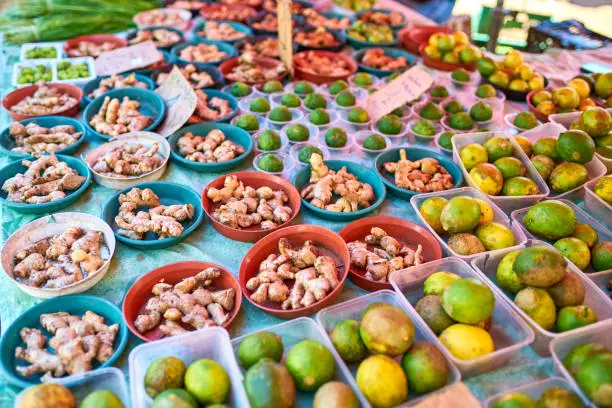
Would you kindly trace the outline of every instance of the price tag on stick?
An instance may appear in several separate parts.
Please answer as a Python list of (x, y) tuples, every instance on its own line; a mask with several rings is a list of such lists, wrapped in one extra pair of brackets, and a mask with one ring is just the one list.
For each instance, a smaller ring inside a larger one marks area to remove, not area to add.
[(397, 108), (417, 98), (427, 90), (433, 83), (433, 79), (427, 72), (416, 66), (411, 68), (389, 83), (381, 89), (368, 97), (367, 102), (367, 109), (370, 116), (374, 121), (378, 121), (382, 117)]
[(189, 83), (182, 74), (178, 67), (174, 66), (168, 77), (155, 92), (164, 100), (166, 107), (166, 117), (163, 123), (157, 128), (156, 132), (165, 137), (170, 136), (184, 125), (193, 113), (197, 104), (197, 96)]
[(284, 63), (289, 72), (290, 76), (293, 76), (293, 61), (292, 63), (293, 53), (292, 30), (291, 0), (277, 0), (278, 35), (279, 41), (279, 52), (281, 61)]
[(121, 48), (103, 53), (95, 60), (96, 75), (110, 75), (148, 66), (161, 60), (163, 56), (157, 49), (151, 40), (131, 46)]

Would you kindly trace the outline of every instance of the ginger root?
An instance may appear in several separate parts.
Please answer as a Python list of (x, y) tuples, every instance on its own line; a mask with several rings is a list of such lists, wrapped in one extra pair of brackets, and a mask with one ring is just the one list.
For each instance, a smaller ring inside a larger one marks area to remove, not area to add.
[(149, 173), (158, 168), (163, 164), (163, 158), (157, 154), (159, 149), (159, 144), (155, 141), (149, 149), (141, 144), (127, 143), (120, 144), (115, 146), (96, 160), (91, 167), (97, 173), (111, 177), (122, 178), (140, 176)]
[(106, 96), (98, 112), (89, 122), (96, 132), (112, 136), (118, 136), (125, 133), (140, 131), (145, 129), (153, 122), (153, 118), (145, 115), (139, 112), (140, 105), (137, 101), (129, 99), (126, 95), (120, 103), (119, 99)]
[(439, 161), (434, 158), (424, 158), (413, 162), (407, 159), (406, 151), (402, 149), (400, 152), (400, 160), (397, 162), (387, 162), (383, 163), (383, 168), (388, 172), (394, 175), (395, 184), (401, 188), (419, 192), (430, 192), (447, 190), (453, 188), (453, 178), (444, 167), (439, 164)]
[(245, 148), (229, 140), (226, 140), (225, 134), (217, 129), (212, 130), (204, 137), (195, 135), (189, 131), (177, 139), (177, 145), (180, 154), (188, 160), (203, 163), (212, 163), (225, 162), (233, 159), (245, 153)]

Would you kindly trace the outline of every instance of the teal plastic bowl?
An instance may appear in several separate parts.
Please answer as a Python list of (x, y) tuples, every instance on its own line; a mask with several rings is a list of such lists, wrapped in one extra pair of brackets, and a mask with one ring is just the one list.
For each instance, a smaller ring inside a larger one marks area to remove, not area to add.
[(368, 48), (362, 49), (354, 53), (353, 57), (358, 64), (359, 70), (365, 72), (369, 73), (378, 77), (382, 77), (390, 75), (397, 72), (403, 72), (413, 66), (415, 62), (414, 57), (406, 51), (396, 48), (387, 48), (379, 47), (383, 49), (385, 55), (389, 56), (393, 58), (404, 57), (407, 61), (408, 65), (406, 68), (395, 70), (385, 70), (373, 68), (363, 65), (361, 61), (364, 55)]
[[(195, 171), (205, 173), (212, 173), (228, 171), (238, 166), (245, 161), (252, 151), (254, 143), (250, 134), (246, 131), (234, 125), (211, 122), (193, 124), (183, 128), (171, 136), (168, 141), (171, 147), (171, 156), (174, 161), (180, 165)], [(196, 135), (204, 136), (214, 129), (218, 129), (224, 133), (227, 139), (245, 148), (245, 153), (229, 161), (217, 163), (203, 163), (191, 161), (184, 158), (179, 152), (177, 146), (178, 139), (187, 132), (191, 132)]]
[(359, 50), (366, 48), (387, 48), (396, 46), (398, 43), (398, 37), (397, 32), (393, 32), (394, 39), (392, 42), (376, 43), (372, 43), (365, 41), (358, 40), (351, 37), (348, 32), (348, 28), (343, 32), (346, 38), (348, 44), (354, 49)]
[[(70, 205), (79, 199), (92, 182), (92, 174), (87, 165), (80, 159), (69, 156), (57, 155), (57, 158), (61, 161), (66, 162), (69, 166), (77, 171), (79, 175), (86, 177), (86, 179), (77, 190), (70, 191), (66, 191), (66, 197), (56, 201), (39, 204), (31, 204), (11, 202), (6, 199), (7, 195), (6, 191), (0, 191), (0, 206), (4, 206), (21, 213), (34, 214), (50, 213), (58, 211)], [(24, 173), (28, 168), (22, 164), (22, 160), (18, 160), (10, 163), (0, 169), (0, 187), (8, 179), (19, 173)]]
[[(18, 332), (25, 327), (39, 329), (49, 339), (54, 336), (45, 330), (40, 323), (40, 314), (64, 312), (79, 316), (83, 315), (89, 310), (103, 317), (106, 325), (119, 324), (119, 329), (114, 342), (114, 353), (105, 363), (101, 364), (94, 360), (93, 365), (94, 370), (112, 365), (119, 358), (126, 346), (129, 332), (123, 319), (121, 310), (115, 305), (102, 297), (82, 294), (60, 296), (46, 300), (30, 308), (23, 313), (4, 331), (0, 343), (1, 351), (0, 369), (3, 375), (10, 384), (23, 388), (38, 384), (43, 374), (37, 374), (27, 377), (23, 377), (16, 372), (16, 366), (30, 365), (29, 363), (15, 358), (14, 353), (17, 346), (26, 347)], [(67, 379), (61, 383), (68, 386), (71, 380)], [(55, 352), (46, 342), (48, 349), (53, 353)]]
[[(243, 24), (237, 22), (229, 21), (217, 21), (217, 23), (222, 24), (228, 24), (237, 31), (245, 34), (246, 35), (235, 40), (223, 40), (223, 42), (234, 45), (241, 41), (243, 41), (247, 38), (253, 36), (253, 31), (247, 26)], [(193, 33), (193, 37), (200, 42), (205, 42), (209, 40), (207, 38), (197, 34), (197, 32), (204, 30), (206, 25), (206, 21), (203, 21), (194, 28)]]
[[(108, 76), (100, 76), (87, 83), (83, 88), (83, 93), (82, 106), (85, 106), (91, 102), (92, 100), (88, 95), (96, 89), (97, 89), (102, 79), (110, 77)], [(150, 77), (140, 74), (135, 75), (136, 80), (144, 83), (147, 85), (147, 89), (152, 90), (156, 87), (155, 83)], [(125, 77), (130, 75), (130, 73), (126, 73), (118, 75)]]
[[(376, 210), (383, 202), (386, 196), (386, 191), (385, 186), (374, 171), (358, 163), (344, 160), (326, 160), (325, 163), (330, 170), (337, 171), (346, 166), (348, 171), (356, 176), (359, 181), (370, 184), (374, 190), (375, 200), (369, 207), (361, 209), (355, 212), (345, 213), (340, 213), (324, 210), (314, 206), (302, 198), (302, 205), (322, 218), (335, 221), (349, 221), (361, 218)], [(308, 185), (310, 176), (310, 166), (308, 165), (301, 169), (294, 177), (293, 183), (297, 190), (301, 192), (304, 187)]]
[(425, 158), (433, 158), (439, 161), (440, 165), (444, 167), (449, 172), (453, 179), (454, 183), (453, 188), (457, 188), (461, 186), (463, 182), (463, 178), (461, 170), (452, 160), (439, 153), (427, 148), (411, 147), (399, 147), (387, 151), (380, 154), (376, 157), (375, 164), (377, 174), (380, 179), (389, 189), (391, 194), (409, 201), (411, 197), (420, 193), (397, 187), (394, 180), (394, 175), (387, 172), (383, 169), (383, 163), (388, 162), (397, 162), (400, 158), (400, 150), (406, 150), (407, 159), (413, 161)]
[[(158, 29), (162, 29), (174, 32), (180, 36), (181, 40), (177, 43), (168, 46), (162, 47), (157, 47), (158, 50), (170, 50), (175, 44), (181, 43), (185, 41), (184, 34), (183, 32), (177, 29), (171, 27), (163, 26), (151, 26), (142, 29), (143, 30), (147, 30), (152, 31)], [(131, 31), (127, 33), (126, 38), (128, 42), (137, 36), (138, 33), (141, 29), (136, 29)]]
[[(196, 229), (203, 220), (204, 212), (201, 203), (201, 198), (199, 194), (191, 188), (181, 184), (169, 182), (149, 182), (135, 185), (127, 188), (116, 193), (105, 203), (102, 211), (101, 218), (110, 225), (114, 232), (117, 240), (131, 247), (144, 250), (165, 248), (180, 242)], [(178, 204), (192, 204), (195, 210), (194, 217), (190, 220), (182, 222), (184, 229), (182, 235), (178, 237), (172, 237), (161, 239), (157, 239), (157, 235), (151, 232), (147, 233), (143, 240), (135, 240), (119, 235), (116, 231), (118, 228), (114, 220), (119, 211), (119, 195), (126, 193), (134, 188), (138, 188), (142, 189), (149, 188), (158, 196), (161, 204), (166, 206)]]
[(139, 111), (143, 114), (153, 118), (153, 122), (142, 131), (152, 131), (162, 122), (165, 117), (166, 111), (165, 101), (157, 94), (150, 90), (138, 88), (123, 88), (110, 91), (107, 93), (94, 99), (85, 109), (83, 116), (83, 120), (88, 132), (104, 140), (109, 140), (113, 137), (97, 132), (89, 123), (92, 118), (96, 115), (103, 103), (105, 97), (117, 98), (121, 101), (126, 96), (132, 100), (138, 101), (140, 105)]
[(228, 42), (199, 39), (199, 40), (186, 43), (179, 44), (175, 46), (171, 49), (171, 53), (174, 59), (179, 62), (190, 63), (191, 61), (184, 60), (179, 57), (181, 50), (187, 47), (192, 45), (196, 45), (200, 43), (211, 45), (216, 45), (219, 50), (225, 52), (227, 55), (227, 57), (216, 61), (211, 61), (206, 63), (208, 64), (217, 66), (230, 59), (237, 55), (237, 51), (235, 47)]
[[(49, 128), (54, 126), (63, 125), (73, 125), (77, 132), (81, 132), (81, 135), (77, 141), (71, 145), (56, 151), (55, 154), (72, 154), (78, 149), (85, 139), (87, 131), (83, 123), (73, 118), (62, 116), (44, 116), (22, 120), (21, 122), (24, 126), (32, 122), (34, 122), (43, 127)], [(9, 127), (6, 127), (0, 134), (0, 152), (12, 158), (20, 158), (33, 157), (29, 155), (15, 152), (10, 149), (17, 147), (14, 138), (9, 133)]]
[[(360, 20), (363, 15), (367, 12), (377, 12), (386, 14), (390, 14), (392, 10), (382, 9), (371, 9), (369, 10), (365, 10), (361, 11), (356, 14), (356, 20)], [(405, 16), (402, 13), (402, 20), (401, 24), (391, 25), (391, 29), (395, 31), (401, 30), (405, 25), (407, 21)]]
[(214, 121), (210, 121), (196, 122), (197, 123), (226, 123), (230, 121), (234, 116), (236, 116), (239, 110), (238, 100), (233, 96), (230, 93), (218, 90), (210, 89), (203, 89), (202, 91), (207, 95), (209, 99), (215, 97), (226, 100), (228, 101), (232, 112), (226, 116)]
[(133, 72), (146, 76), (150, 76), (155, 70), (156, 69), (165, 66), (174, 62), (175, 62), (175, 57), (168, 51), (167, 51), (159, 49), (157, 50), (163, 55), (164, 59), (164, 64), (156, 66), (152, 68), (144, 68), (132, 70), (127, 72), (128, 74)]
[(217, 89), (222, 87), (225, 83), (223, 76), (217, 66), (201, 63), (191, 63), (175, 62), (169, 65), (154, 70), (151, 75), (151, 79), (155, 87), (157, 87), (157, 79), (161, 73), (170, 73), (175, 65), (181, 68), (183, 68), (188, 65), (193, 65), (198, 73), (205, 72), (209, 74), (214, 82), (211, 86), (205, 89)]

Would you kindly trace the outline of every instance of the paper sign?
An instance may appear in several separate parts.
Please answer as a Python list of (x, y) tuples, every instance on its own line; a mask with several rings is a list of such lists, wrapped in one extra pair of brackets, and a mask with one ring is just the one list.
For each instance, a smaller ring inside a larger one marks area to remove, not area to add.
[(155, 92), (164, 100), (166, 107), (166, 117), (164, 121), (155, 131), (165, 137), (170, 136), (184, 125), (193, 113), (196, 107), (197, 101), (197, 97), (189, 82), (184, 77), (178, 67), (174, 66), (168, 77), (159, 87)]
[(379, 90), (368, 97), (367, 102), (367, 109), (370, 116), (375, 121), (397, 108), (417, 98), (429, 88), (433, 83), (433, 79), (427, 72), (416, 66), (409, 69), (398, 77)]
[(293, 48), (292, 29), (291, 0), (277, 0), (277, 7), (278, 28), (279, 50), (280, 58), (287, 68), (291, 76), (293, 75), (293, 64), (292, 60), (293, 56)]
[(163, 55), (159, 52), (152, 41), (147, 41), (131, 46), (121, 48), (103, 53), (95, 60), (96, 75), (110, 75), (148, 66), (163, 59)]
[(445, 388), (442, 390), (437, 392), (433, 395), (422, 400), (413, 407), (416, 408), (478, 408), (482, 407), (480, 403), (463, 383), (455, 383), (455, 384)]

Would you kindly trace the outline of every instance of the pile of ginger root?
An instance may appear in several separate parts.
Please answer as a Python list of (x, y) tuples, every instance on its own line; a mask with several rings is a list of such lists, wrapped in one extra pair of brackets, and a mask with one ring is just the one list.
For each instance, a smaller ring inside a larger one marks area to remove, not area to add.
[[(330, 292), (338, 286), (340, 282), (338, 278), (335, 261), (331, 256), (319, 255), (319, 248), (310, 241), (305, 241), (301, 247), (292, 247), (288, 239), (282, 237), (278, 243), (279, 254), (271, 254), (260, 264), (258, 274), (247, 281), (246, 286), (251, 293), (249, 298), (260, 305), (268, 301), (280, 303), (283, 310), (298, 309), (309, 306), (324, 299)], [(285, 281), (294, 281), (291, 289)]]
[(78, 227), (71, 227), (61, 233), (35, 242), (19, 250), (14, 256), (13, 275), (24, 283), (29, 286), (48, 288), (61, 288), (78, 282), (98, 270), (104, 263), (102, 248), (104, 241), (103, 232), (92, 230), (85, 231)]
[(428, 157), (413, 161), (408, 160), (406, 151), (403, 149), (399, 151), (400, 159), (396, 162), (387, 162), (383, 163), (383, 168), (388, 172), (394, 175), (395, 186), (417, 192), (434, 192), (447, 190), (453, 188), (453, 179), (450, 173), (441, 165), (437, 159)]
[(161, 156), (157, 154), (160, 145), (155, 141), (149, 148), (141, 144), (123, 142), (115, 145), (98, 158), (91, 166), (92, 170), (99, 174), (111, 177), (119, 178), (136, 177), (149, 173), (160, 167), (164, 161)]
[(125, 133), (132, 132), (141, 131), (148, 127), (154, 119), (139, 112), (140, 103), (126, 96), (121, 101), (117, 98), (112, 98), (106, 96), (99, 110), (88, 123), (95, 129), (96, 132), (110, 136), (118, 136)]
[(197, 330), (207, 327), (221, 326), (227, 322), (234, 307), (236, 293), (234, 288), (230, 288), (218, 290), (213, 290), (214, 280), (220, 277), (222, 272), (218, 267), (208, 267), (194, 276), (187, 277), (180, 282), (173, 285), (162, 281), (155, 284), (152, 289), (153, 296), (145, 303), (144, 313), (139, 314), (133, 324), (139, 332), (143, 333), (156, 328), (166, 336), (173, 336), (190, 332), (183, 325), (190, 326)]
[(213, 129), (205, 136), (201, 136), (188, 132), (178, 138), (177, 145), (180, 154), (188, 160), (203, 163), (210, 163), (225, 162), (233, 159), (245, 153), (245, 148), (235, 143), (230, 140), (226, 140), (226, 136), (221, 130)]
[(349, 251), (351, 264), (365, 269), (365, 277), (372, 280), (382, 282), (388, 282), (388, 275), (393, 271), (403, 269), (412, 266), (420, 265), (424, 262), (422, 245), (418, 244), (416, 251), (406, 245), (401, 244), (397, 239), (391, 236), (383, 229), (379, 227), (373, 227), (368, 235), (365, 236), (364, 241), (357, 240), (347, 243)]
[(69, 125), (59, 125), (48, 128), (41, 126), (35, 122), (30, 122), (25, 126), (20, 122), (14, 122), (9, 127), (9, 134), (15, 140), (16, 146), (11, 151), (24, 154), (30, 154), (36, 157), (40, 157), (43, 153), (52, 153), (58, 150), (63, 149), (77, 142), (83, 133), (76, 131), (75, 126)]
[(54, 154), (42, 156), (34, 161), (24, 160), (21, 163), (28, 168), (24, 173), (19, 173), (12, 177), (5, 180), (1, 189), (7, 193), (6, 200), (14, 202), (32, 204), (40, 204), (60, 200), (67, 196), (65, 191), (75, 190), (85, 182), (86, 177), (81, 176), (65, 162), (60, 161)]
[[(188, 204), (178, 204), (167, 206), (161, 204), (157, 195), (149, 188), (142, 189), (136, 188), (132, 188), (131, 190), (119, 196), (119, 213), (115, 218), (115, 222), (119, 228), (117, 233), (128, 238), (138, 240), (143, 240), (147, 232), (152, 232), (158, 235), (158, 239), (162, 239), (170, 237), (177, 237), (181, 235), (184, 229), (181, 222), (192, 219), (195, 213), (194, 205)], [(148, 207), (147, 211), (137, 210), (142, 207)]]
[[(313, 206), (329, 211), (336, 212), (354, 212), (359, 210), (359, 207), (366, 208), (370, 206), (375, 197), (371, 184), (360, 182), (355, 175), (348, 172), (346, 167), (342, 167), (338, 172), (331, 170), (324, 164), (322, 156), (317, 153), (313, 153), (310, 158), (311, 172), (309, 183), (301, 192), (301, 196)], [(339, 197), (333, 203), (334, 195)]]
[(39, 373), (46, 373), (41, 377), (41, 382), (47, 382), (54, 377), (84, 373), (93, 370), (92, 364), (94, 359), (103, 365), (114, 353), (113, 343), (119, 328), (119, 324), (107, 325), (103, 317), (89, 310), (81, 317), (62, 312), (40, 315), (40, 323), (43, 328), (54, 336), (49, 339), (49, 346), (56, 350), (52, 354), (46, 347), (47, 337), (38, 329), (25, 327), (21, 329), (20, 336), (26, 347), (17, 347), (14, 354), (16, 359), (28, 361), (29, 366), (17, 366), (16, 371), (22, 376), (27, 377)]
[(274, 190), (267, 185), (256, 189), (246, 185), (234, 175), (229, 175), (225, 178), (223, 187), (219, 189), (212, 187), (207, 191), (207, 196), (214, 203), (222, 204), (213, 211), (212, 215), (214, 219), (232, 228), (245, 228), (257, 226), (264, 230), (272, 229), (290, 220), (293, 212), (291, 208), (286, 205), (289, 199), (286, 193), (282, 190)]

